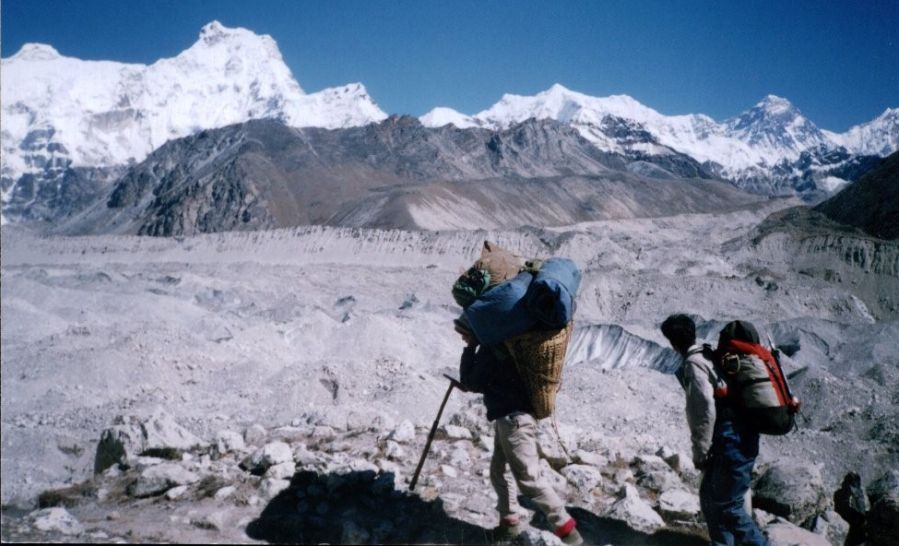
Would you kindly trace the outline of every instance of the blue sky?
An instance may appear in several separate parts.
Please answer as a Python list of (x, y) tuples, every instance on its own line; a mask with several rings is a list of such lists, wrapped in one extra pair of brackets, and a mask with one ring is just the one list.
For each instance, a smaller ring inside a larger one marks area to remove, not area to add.
[(212, 20), (272, 35), (301, 86), (308, 92), (352, 82), (362, 82), (385, 112), (421, 115), (435, 106), (447, 106), (471, 114), (491, 106), (503, 93), (534, 94), (556, 83), (592, 95), (626, 94), (665, 114), (705, 113), (719, 120), (739, 114), (770, 93), (788, 98), (821, 128), (839, 131), (878, 116), (886, 107), (899, 107), (899, 4), (898, 0), (816, 1), (568, 1), (454, 0), (434, 1), (118, 0), (1, 0), (0, 19), (2, 57), (11, 56), (26, 42), (49, 43), (67, 56), (147, 63), (175, 55), (195, 42), (201, 27)]

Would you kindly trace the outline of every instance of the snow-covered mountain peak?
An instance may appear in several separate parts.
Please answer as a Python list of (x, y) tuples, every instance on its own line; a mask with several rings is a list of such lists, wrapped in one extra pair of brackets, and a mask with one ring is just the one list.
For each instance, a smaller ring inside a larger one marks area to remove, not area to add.
[(789, 100), (773, 95), (768, 95), (752, 108), (726, 122), (727, 130), (729, 135), (752, 146), (762, 152), (764, 156), (776, 162), (786, 158), (795, 159), (803, 151), (824, 144), (828, 144), (832, 141), (813, 123), (804, 116)]
[(451, 108), (443, 107), (436, 107), (419, 118), (422, 124), (426, 127), (436, 128), (451, 124), (461, 129), (481, 126), (480, 121), (470, 116), (457, 111)]
[(873, 155), (886, 156), (899, 150), (899, 108), (887, 108), (881, 115), (869, 122), (852, 127), (844, 134), (828, 134), (831, 138), (851, 151), (855, 153)]
[(756, 108), (760, 109), (771, 115), (779, 115), (789, 113), (796, 111), (798, 112), (790, 101), (784, 98), (774, 95), (769, 94), (756, 105)]
[(658, 118), (660, 114), (626, 95), (616, 95), (600, 98), (573, 91), (560, 84), (555, 84), (548, 89), (533, 96), (506, 94), (492, 107), (474, 116), (492, 127), (503, 128), (530, 118), (543, 119), (552, 119), (565, 123), (581, 124), (599, 126), (605, 117), (610, 115), (643, 123)]
[(50, 45), (38, 43), (25, 43), (17, 53), (10, 57), (7, 61), (41, 61), (54, 60), (61, 57), (60, 53)]
[(62, 56), (50, 46), (29, 43), (13, 57), (3, 60), (2, 97), (2, 152), (0, 165), (3, 181), (3, 203), (9, 203), (17, 180), (27, 173), (47, 177), (47, 184), (57, 187), (56, 178), (68, 167), (109, 167), (141, 160), (165, 142), (197, 132), (254, 119), (275, 118), (294, 126), (336, 128), (364, 125), (387, 117), (368, 95), (364, 86), (357, 83), (306, 95), (285, 63), (274, 39), (243, 28), (228, 28), (215, 20), (203, 27), (196, 42), (175, 57), (161, 59), (150, 65), (121, 63), (112, 61), (88, 61)]

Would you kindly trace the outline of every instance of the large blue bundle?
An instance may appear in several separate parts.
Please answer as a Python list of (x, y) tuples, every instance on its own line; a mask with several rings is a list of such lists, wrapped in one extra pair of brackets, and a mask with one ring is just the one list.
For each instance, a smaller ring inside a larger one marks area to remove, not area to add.
[(544, 262), (529, 287), (525, 299), (526, 305), (531, 315), (545, 325), (551, 328), (563, 328), (573, 317), (575, 300), (579, 287), (581, 276), (580, 272), (572, 260), (565, 258), (550, 258)]
[(531, 330), (537, 325), (537, 321), (529, 311), (525, 303), (525, 296), (534, 276), (528, 272), (521, 272), (517, 276), (486, 291), (465, 309), (464, 315), (481, 344), (485, 346), (493, 346), (509, 338)]

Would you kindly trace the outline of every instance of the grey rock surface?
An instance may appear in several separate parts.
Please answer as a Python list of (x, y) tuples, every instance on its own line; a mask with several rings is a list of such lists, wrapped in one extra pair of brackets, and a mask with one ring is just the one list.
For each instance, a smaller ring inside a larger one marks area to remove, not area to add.
[(824, 485), (820, 467), (805, 461), (784, 460), (772, 463), (753, 485), (753, 506), (783, 517), (796, 524), (802, 524), (817, 514), (824, 512), (829, 506), (830, 496)]

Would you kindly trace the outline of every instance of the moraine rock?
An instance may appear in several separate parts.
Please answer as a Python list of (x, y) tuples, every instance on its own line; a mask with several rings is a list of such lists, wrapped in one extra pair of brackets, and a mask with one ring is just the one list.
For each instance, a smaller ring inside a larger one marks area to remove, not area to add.
[(608, 460), (597, 452), (582, 450), (578, 449), (573, 455), (574, 462), (579, 464), (588, 465), (600, 468), (608, 464)]
[(697, 521), (701, 510), (699, 496), (681, 489), (675, 489), (663, 492), (658, 499), (659, 507), (659, 512), (663, 515), (671, 519), (693, 521)]
[(60, 507), (52, 507), (39, 510), (29, 514), (28, 519), (34, 528), (44, 532), (56, 532), (66, 535), (78, 535), (84, 532), (84, 528), (82, 524), (64, 508)]
[[(472, 460), (468, 449), (461, 445), (457, 445), (450, 453), (449, 458), (449, 463), (458, 468), (469, 468), (472, 464)], [(467, 442), (459, 442), (462, 443), (469, 443)]]
[(175, 500), (181, 497), (188, 490), (188, 486), (184, 485), (173, 487), (165, 492), (165, 497), (169, 500)]
[(651, 534), (665, 525), (660, 515), (644, 500), (640, 497), (636, 487), (626, 483), (619, 492), (617, 501), (612, 504), (606, 512), (605, 516), (625, 522), (628, 526), (637, 531)]
[(225, 530), (228, 519), (224, 512), (211, 512), (213, 513), (206, 514), (195, 520), (191, 519), (191, 523), (195, 526), (204, 529), (220, 531)]
[(230, 452), (243, 452), (246, 448), (246, 444), (243, 436), (236, 432), (228, 430), (222, 430), (217, 433), (215, 439), (215, 451), (220, 456), (224, 455)]
[(592, 466), (577, 464), (573, 464), (563, 467), (560, 472), (575, 489), (582, 495), (588, 495), (591, 491), (602, 483), (602, 476), (599, 470)]
[(288, 479), (294, 475), (296, 471), (295, 463), (291, 460), (291, 461), (279, 463), (271, 466), (266, 470), (265, 475), (266, 478), (279, 479)]
[(149, 449), (164, 449), (187, 450), (204, 445), (203, 441), (177, 423), (173, 417), (158, 407), (148, 418), (118, 416), (111, 427), (102, 432), (95, 457), (94, 468), (95, 473), (100, 473), (115, 464), (127, 464), (142, 453)]
[(228, 498), (232, 496), (236, 491), (236, 486), (226, 486), (219, 489), (215, 492), (214, 497), (217, 500), (223, 500)]
[(244, 431), (244, 440), (247, 445), (260, 445), (264, 440), (267, 434), (266, 428), (259, 424), (253, 424)]
[(464, 427), (449, 424), (444, 426), (445, 433), (449, 439), (466, 439), (471, 440), (473, 436), (470, 430)]
[(840, 489), (834, 493), (834, 505), (836, 511), (851, 527), (857, 529), (851, 533), (855, 538), (849, 542), (854, 545), (865, 541), (863, 528), (866, 516), (870, 508), (865, 489), (861, 482), (861, 478), (856, 472), (851, 472), (844, 476)]
[(820, 465), (811, 465), (806, 461), (777, 461), (767, 468), (753, 487), (753, 504), (759, 508), (787, 519), (796, 524), (802, 524), (817, 514), (827, 509), (829, 496), (825, 491)]
[(177, 463), (164, 463), (146, 468), (135, 481), (130, 484), (127, 489), (128, 494), (133, 497), (142, 498), (161, 494), (174, 487), (184, 485), (188, 485), (199, 481), (199, 476)]
[(559, 468), (571, 462), (569, 455), (577, 450), (578, 446), (577, 440), (579, 431), (573, 427), (560, 425), (557, 432), (552, 425), (552, 419), (538, 420), (537, 435), (538, 456), (548, 461), (555, 468)]
[(523, 530), (521, 534), (510, 543), (513, 546), (563, 546), (564, 544), (561, 540), (552, 533), (548, 531), (536, 529), (532, 527), (528, 527)]
[(408, 420), (404, 420), (389, 434), (389, 439), (393, 440), (400, 443), (407, 443), (415, 439), (415, 428), (412, 422)]
[(545, 459), (540, 459), (539, 462), (541, 479), (550, 484), (559, 495), (564, 497), (567, 493), (568, 487), (568, 480), (551, 466), (551, 464)]
[(768, 526), (763, 530), (771, 546), (831, 546), (829, 541), (825, 537), (802, 528), (782, 518), (779, 518)]
[(827, 511), (822, 514), (815, 516), (811, 522), (809, 529), (815, 533), (824, 536), (830, 544), (836, 544), (841, 545), (845, 544), (850, 528), (849, 524), (835, 511)]
[(868, 494), (871, 506), (870, 510), (867, 515), (867, 525), (869, 540), (869, 546), (880, 546), (895, 545), (899, 536), (899, 470), (890, 470), (868, 485)]
[(385, 447), (385, 454), (388, 459), (393, 460), (404, 460), (406, 456), (406, 452), (405, 451), (400, 444), (392, 440), (387, 440)]
[(289, 445), (283, 442), (278, 441), (268, 443), (263, 447), (255, 451), (241, 462), (240, 467), (255, 474), (263, 474), (268, 468), (278, 464), (293, 461), (293, 453)]
[(260, 486), (260, 492), (262, 497), (266, 499), (270, 499), (290, 487), (290, 481), (285, 479), (276, 479), (266, 478), (261, 481)]

